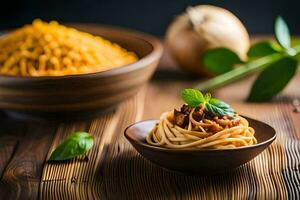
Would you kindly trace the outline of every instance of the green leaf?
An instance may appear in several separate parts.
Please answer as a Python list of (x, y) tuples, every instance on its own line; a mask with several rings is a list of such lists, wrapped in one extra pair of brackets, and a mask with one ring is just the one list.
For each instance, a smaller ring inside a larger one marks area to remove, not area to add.
[(93, 144), (93, 138), (89, 133), (83, 132), (76, 132), (72, 134), (59, 145), (52, 153), (49, 160), (58, 161), (67, 160), (83, 154), (87, 152), (88, 150), (92, 148)]
[(225, 116), (225, 115), (229, 116), (233, 116), (235, 113), (233, 109), (226, 103), (218, 99), (214, 98), (212, 98), (210, 93), (206, 93), (204, 96), (199, 90), (193, 89), (184, 89), (181, 91), (181, 95), (184, 101), (190, 106), (195, 108), (201, 104), (205, 106), (206, 110), (216, 116)]
[(262, 57), (275, 53), (282, 51), (282, 47), (276, 43), (275, 42), (267, 41), (261, 41), (252, 45), (248, 51), (247, 54), (249, 58), (257, 58)]
[(214, 73), (217, 74), (222, 74), (229, 71), (233, 69), (234, 65), (237, 64), (242, 63), (242, 62), (237, 54), (231, 50), (226, 48), (220, 47), (222, 48), (217, 48), (211, 49), (205, 52), (202, 59), (204, 65), (209, 71)]
[(287, 49), (290, 48), (291, 43), (291, 39), (289, 29), (286, 23), (282, 17), (278, 16), (276, 19), (275, 24), (275, 35), (277, 40), (281, 46)]
[(203, 95), (199, 90), (191, 89), (183, 89), (181, 92), (181, 96), (186, 103), (190, 106), (192, 107), (196, 107), (200, 105), (200, 104), (205, 102), (205, 99)]
[(235, 115), (235, 111), (230, 107), (230, 105), (220, 100), (215, 98), (211, 98), (205, 105), (205, 108), (211, 113), (217, 116), (225, 116), (225, 115), (229, 116), (233, 116)]
[(290, 80), (295, 74), (296, 73), (297, 65), (298, 64), (296, 60), (290, 57), (285, 57), (280, 60), (270, 65), (258, 76), (251, 89), (250, 93), (248, 97), (248, 101), (255, 102), (260, 102), (270, 100), (271, 98), (282, 90), (283, 90)]

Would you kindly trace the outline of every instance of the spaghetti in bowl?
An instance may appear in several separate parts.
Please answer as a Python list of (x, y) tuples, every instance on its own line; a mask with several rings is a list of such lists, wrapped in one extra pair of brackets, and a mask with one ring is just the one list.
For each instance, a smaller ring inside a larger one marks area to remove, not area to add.
[(130, 126), (125, 130), (124, 134), (127, 139), (143, 157), (164, 168), (181, 172), (195, 174), (210, 174), (222, 172), (236, 168), (250, 161), (270, 145), (276, 139), (276, 132), (272, 127), (262, 122), (235, 113), (228, 104), (213, 98), (209, 95), (201, 100), (201, 98), (197, 98), (201, 104), (197, 105), (195, 100), (185, 101), (192, 105), (183, 105), (180, 110), (176, 110), (163, 113), (159, 120), (149, 120), (138, 122)]
[(123, 132), (126, 138), (141, 156), (157, 165), (169, 170), (190, 174), (209, 175), (209, 174), (222, 173), (237, 168), (250, 161), (266, 149), (276, 138), (276, 132), (272, 127), (260, 121), (243, 116), (251, 125), (256, 131), (257, 144), (233, 148), (222, 149), (202, 148), (203, 149), (196, 148), (174, 149), (168, 148), (161, 146), (155, 146), (147, 143), (146, 138), (152, 130), (155, 125), (160, 121), (156, 120), (151, 120), (141, 121), (131, 125)]
[(167, 148), (181, 149), (192, 148), (199, 148), (226, 149), (252, 145), (257, 143), (255, 136), (255, 129), (249, 126), (249, 122), (244, 118), (237, 114), (230, 105), (218, 99), (214, 98), (208, 93), (204, 95), (199, 90), (191, 89), (185, 89), (181, 91), (181, 95), (186, 104), (183, 105), (180, 110), (173, 109), (175, 111), (166, 112), (161, 115), (159, 123), (152, 130), (147, 137), (146, 140), (149, 144), (156, 146), (163, 146)]

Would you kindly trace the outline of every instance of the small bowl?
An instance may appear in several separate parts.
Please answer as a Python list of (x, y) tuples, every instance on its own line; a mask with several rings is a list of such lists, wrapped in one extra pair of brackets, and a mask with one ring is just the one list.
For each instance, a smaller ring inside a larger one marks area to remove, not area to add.
[(82, 24), (72, 24), (71, 26), (83, 31), (98, 35), (118, 44), (128, 50), (136, 53), (140, 59), (137, 62), (102, 72), (76, 75), (57, 76), (29, 77), (0, 75), (0, 108), (12, 113), (16, 116), (51, 118), (70, 118), (80, 118), (86, 115), (104, 112), (113, 108), (121, 102), (136, 94), (139, 89), (150, 79), (156, 68), (162, 54), (163, 49), (160, 41), (151, 35), (121, 28), (100, 25)]
[(272, 127), (260, 121), (245, 117), (249, 122), (250, 126), (256, 130), (255, 137), (259, 140), (257, 144), (245, 147), (240, 147), (233, 149), (226, 149), (222, 150), (214, 149), (169, 149), (161, 147), (158, 147), (147, 144), (145, 139), (146, 137), (158, 121), (154, 120), (141, 121), (130, 126), (124, 132), (126, 138), (143, 157), (160, 166), (167, 169), (192, 174), (211, 174), (224, 172), (238, 167), (246, 163), (254, 158), (269, 146), (276, 138), (276, 132)]

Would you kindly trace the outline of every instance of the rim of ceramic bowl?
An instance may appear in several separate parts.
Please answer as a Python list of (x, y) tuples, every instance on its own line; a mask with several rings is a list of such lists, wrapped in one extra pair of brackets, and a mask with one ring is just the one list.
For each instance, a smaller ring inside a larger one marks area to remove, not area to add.
[(253, 145), (241, 147), (238, 147), (230, 149), (172, 149), (161, 147), (151, 145), (144, 142), (137, 141), (137, 140), (131, 137), (127, 134), (127, 131), (132, 127), (139, 123), (147, 122), (149, 121), (153, 121), (157, 122), (160, 120), (154, 119), (144, 120), (134, 123), (129, 126), (124, 130), (124, 134), (128, 141), (129, 141), (142, 146), (148, 149), (150, 149), (165, 152), (183, 153), (200, 152), (224, 152), (242, 150), (240, 151), (245, 150), (257, 148), (262, 146), (271, 144), (276, 138), (277, 136), (276, 130), (271, 126), (261, 121), (248, 117), (242, 116), (248, 119), (257, 121), (264, 124), (266, 126), (268, 126), (268, 128), (272, 129), (273, 134), (274, 133), (272, 137), (267, 140), (258, 143)]
[(8, 79), (29, 80), (53, 80), (53, 79), (57, 80), (72, 79), (80, 77), (81, 78), (102, 77), (106, 77), (119, 74), (126, 73), (145, 67), (150, 63), (154, 61), (159, 59), (163, 52), (163, 47), (160, 41), (156, 37), (146, 33), (130, 29), (114, 26), (98, 24), (88, 23), (71, 23), (68, 25), (75, 26), (87, 26), (85, 27), (91, 26), (96, 27), (100, 30), (101, 29), (105, 31), (119, 32), (123, 32), (123, 37), (134, 38), (142, 41), (149, 44), (152, 48), (152, 51), (135, 62), (130, 64), (121, 66), (111, 69), (104, 71), (90, 73), (59, 76), (39, 76), (35, 77), (31, 76), (26, 76), (10, 75), (0, 74), (0, 79), (5, 79), (10, 80)]

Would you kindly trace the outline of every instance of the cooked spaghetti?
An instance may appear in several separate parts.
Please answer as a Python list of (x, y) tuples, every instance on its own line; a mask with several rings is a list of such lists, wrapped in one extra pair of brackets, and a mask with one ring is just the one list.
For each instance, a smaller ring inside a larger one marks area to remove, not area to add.
[(197, 148), (222, 149), (234, 148), (251, 145), (258, 142), (254, 136), (255, 132), (246, 119), (238, 115), (230, 117), (228, 116), (214, 116), (206, 110), (203, 105), (193, 108), (187, 105), (183, 105), (180, 111), (176, 110), (168, 112), (162, 114), (158, 123), (149, 134), (146, 138), (147, 143), (157, 146), (175, 149)]
[(135, 62), (138, 58), (135, 54), (124, 49), (118, 45), (102, 38), (101, 37), (78, 31), (75, 29), (66, 27), (54, 22), (47, 23), (40, 20), (35, 20), (31, 25), (27, 25), (0, 38), (0, 74), (28, 76), (59, 76), (75, 74), (80, 74), (104, 71), (117, 67)]

